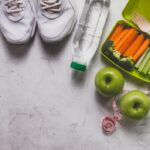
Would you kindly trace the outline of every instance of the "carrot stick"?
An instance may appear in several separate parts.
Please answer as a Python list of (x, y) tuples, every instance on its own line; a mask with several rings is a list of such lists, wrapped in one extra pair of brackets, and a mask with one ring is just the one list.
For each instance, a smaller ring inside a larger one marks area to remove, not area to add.
[(124, 28), (123, 25), (119, 24), (118, 24), (111, 35), (109, 39), (113, 41), (115, 41), (116, 37), (120, 32), (121, 34), (121, 30), (122, 32)]
[(138, 36), (137, 37), (135, 40), (127, 50), (123, 55), (124, 56), (128, 56), (133, 57), (133, 56), (137, 51), (141, 45), (144, 40), (144, 35), (142, 34)]
[(114, 42), (114, 45), (117, 45), (122, 38), (128, 33), (129, 29), (127, 29), (123, 30), (119, 35), (118, 34)]
[(133, 60), (136, 61), (138, 60), (141, 55), (145, 52), (148, 47), (150, 43), (150, 39), (146, 39), (141, 46), (137, 52), (133, 57)]
[(118, 50), (120, 53), (121, 54), (122, 54), (126, 51), (136, 38), (137, 36), (137, 32), (134, 32), (127, 40)]
[(137, 33), (135, 29), (131, 28), (133, 29), (129, 29), (128, 33), (124, 35), (124, 36), (119, 42), (116, 46), (115, 44), (115, 49), (118, 50), (121, 48), (124, 43), (126, 43), (127, 40), (131, 38), (132, 35), (136, 35), (136, 33)]

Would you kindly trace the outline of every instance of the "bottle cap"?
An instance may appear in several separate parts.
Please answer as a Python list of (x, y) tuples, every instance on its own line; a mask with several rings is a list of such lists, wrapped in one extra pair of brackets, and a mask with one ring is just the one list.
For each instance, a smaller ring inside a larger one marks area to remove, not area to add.
[(71, 68), (76, 69), (74, 70), (85, 71), (87, 67), (85, 66), (87, 65), (76, 63), (78, 62), (72, 62), (71, 64)]

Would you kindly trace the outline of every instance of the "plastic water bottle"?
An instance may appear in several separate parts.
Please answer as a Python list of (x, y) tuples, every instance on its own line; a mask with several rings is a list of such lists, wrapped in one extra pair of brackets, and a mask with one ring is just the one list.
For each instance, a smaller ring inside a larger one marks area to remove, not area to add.
[(108, 15), (110, 3), (110, 0), (95, 0), (89, 1), (91, 0), (86, 0), (85, 3), (82, 14), (80, 18), (79, 24), (77, 28), (76, 34), (74, 40), (74, 45), (73, 56), (72, 60), (71, 65), (72, 68), (80, 71), (85, 71), (90, 62), (97, 50), (99, 46), (99, 44), (104, 26)]

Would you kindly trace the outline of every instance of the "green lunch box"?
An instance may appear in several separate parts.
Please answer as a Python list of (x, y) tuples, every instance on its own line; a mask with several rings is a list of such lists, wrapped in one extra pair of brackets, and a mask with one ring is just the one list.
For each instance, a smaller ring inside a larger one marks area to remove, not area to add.
[(125, 26), (131, 27), (136, 29), (138, 31), (144, 34), (146, 36), (144, 37), (149, 37), (150, 39), (150, 35), (149, 35), (146, 33), (145, 33), (138, 28), (134, 23), (131, 22), (132, 18), (131, 18), (133, 13), (136, 12), (138, 13), (150, 22), (150, 0), (129, 0), (125, 8), (122, 13), (123, 18), (125, 18), (125, 20), (122, 20), (118, 21), (110, 34), (107, 39), (103, 44), (101, 48), (101, 54), (108, 60), (113, 64), (120, 69), (124, 71), (132, 76), (136, 77), (136, 78), (146, 82), (150, 83), (150, 75), (146, 75), (142, 73), (141, 73), (134, 67), (130, 70), (126, 69), (113, 60), (109, 56), (105, 54), (103, 47), (106, 42), (114, 30), (118, 23), (119, 24), (123, 24)]

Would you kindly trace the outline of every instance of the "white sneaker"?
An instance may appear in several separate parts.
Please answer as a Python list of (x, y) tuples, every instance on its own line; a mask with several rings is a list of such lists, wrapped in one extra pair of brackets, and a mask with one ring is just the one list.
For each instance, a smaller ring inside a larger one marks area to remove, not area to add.
[(76, 13), (75, 8), (72, 2), (72, 0), (38, 0), (37, 19), (38, 26), (40, 34), (43, 40), (47, 42), (54, 42), (62, 40), (65, 37), (71, 33), (75, 24), (76, 20)]
[(1, 4), (0, 15), (0, 24), (1, 30), (4, 36), (8, 42), (15, 44), (20, 44), (25, 42), (29, 40), (34, 34), (36, 24), (35, 11), (34, 5), (32, 0), (2, 0)]

